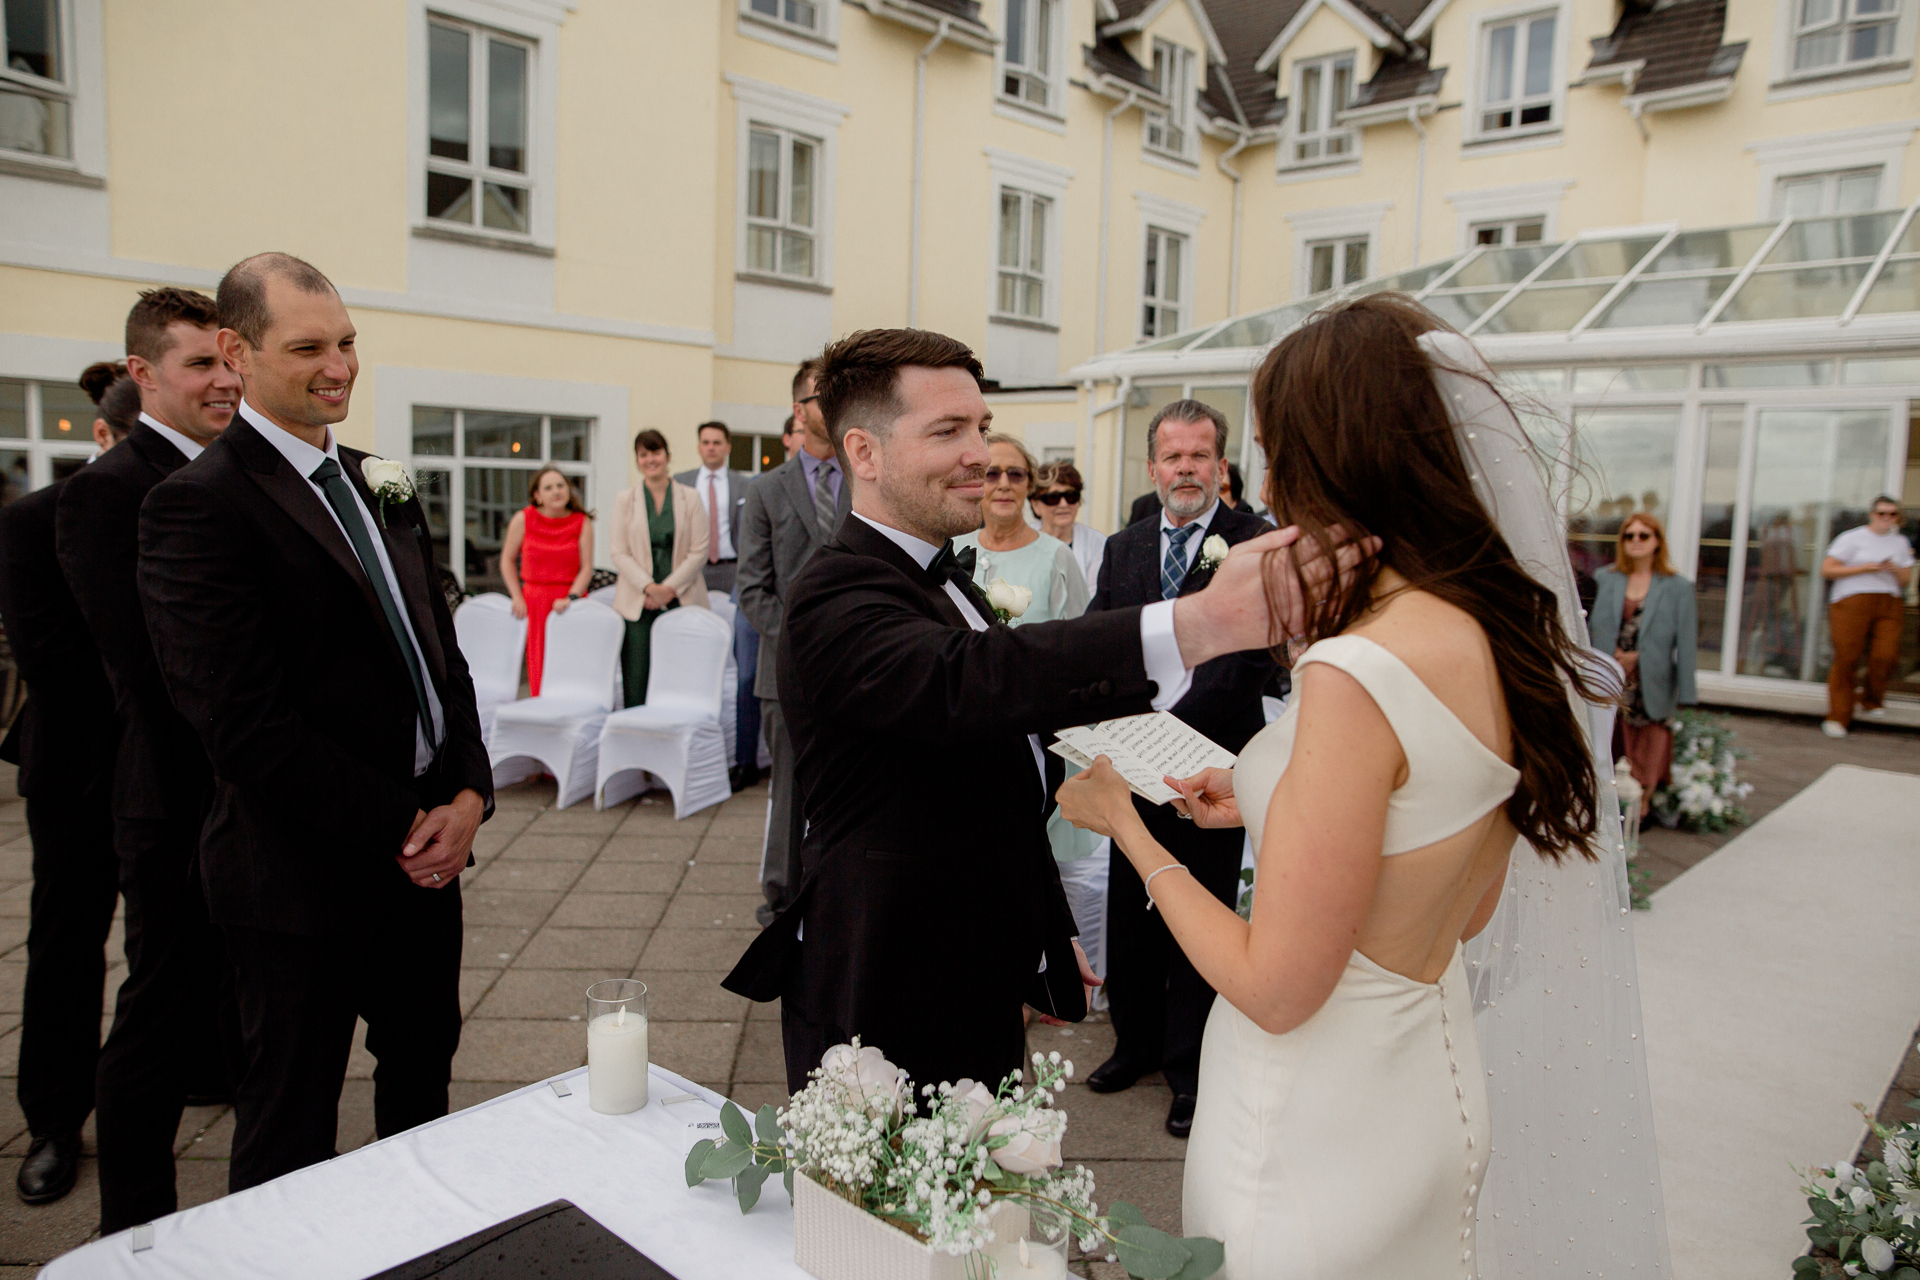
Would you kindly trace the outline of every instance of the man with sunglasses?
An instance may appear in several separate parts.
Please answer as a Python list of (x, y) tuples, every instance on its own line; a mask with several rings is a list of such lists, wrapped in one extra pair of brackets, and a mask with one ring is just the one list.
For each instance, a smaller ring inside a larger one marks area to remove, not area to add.
[(1882, 494), (1871, 504), (1867, 524), (1844, 531), (1832, 541), (1821, 564), (1821, 576), (1832, 583), (1829, 620), (1833, 657), (1828, 679), (1830, 708), (1821, 730), (1831, 738), (1845, 738), (1855, 706), (1855, 678), (1863, 654), (1867, 665), (1864, 693), (1859, 700), (1862, 715), (1871, 719), (1883, 719), (1885, 694), (1898, 653), (1903, 620), (1902, 594), (1911, 581), (1915, 559), (1911, 544), (1899, 533), (1900, 505), (1896, 498)]
[(1031, 508), (1043, 532), (1067, 544), (1072, 550), (1091, 593), (1097, 582), (1107, 540), (1106, 535), (1078, 521), (1084, 487), (1081, 476), (1072, 463), (1064, 461), (1044, 464), (1040, 467)]

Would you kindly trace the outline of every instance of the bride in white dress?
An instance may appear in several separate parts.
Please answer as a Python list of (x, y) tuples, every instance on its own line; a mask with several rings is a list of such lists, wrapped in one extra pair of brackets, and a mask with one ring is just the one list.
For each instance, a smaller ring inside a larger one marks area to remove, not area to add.
[[(1142, 876), (1175, 938), (1219, 994), (1207, 1026), (1185, 1184), (1185, 1232), (1224, 1240), (1226, 1280), (1614, 1273), (1613, 1261), (1665, 1268), (1627, 925), (1607, 922), (1624, 899), (1609, 769), (1589, 744), (1606, 720), (1586, 710), (1608, 699), (1606, 672), (1587, 657), (1559, 525), (1523, 436), (1472, 348), (1407, 299), (1377, 294), (1322, 314), (1270, 354), (1252, 382), (1273, 510), (1327, 549), (1341, 536), (1379, 539), (1380, 551), (1308, 599), (1304, 617), (1282, 618), (1271, 577), (1277, 635), (1312, 642), (1294, 662), (1294, 696), (1284, 715), (1246, 745), (1236, 767), (1177, 781), (1181, 809), (1204, 826), (1246, 825), (1259, 861), (1251, 923), (1217, 901), (1147, 834), (1123, 780), (1103, 761), (1061, 789), (1063, 815), (1114, 840)], [(1510, 1024), (1497, 1007), (1510, 992), (1529, 1015)], [(1269, 572), (1300, 579), (1289, 554), (1275, 553)], [(1498, 1259), (1480, 1256), (1481, 1236), (1499, 1240)]]

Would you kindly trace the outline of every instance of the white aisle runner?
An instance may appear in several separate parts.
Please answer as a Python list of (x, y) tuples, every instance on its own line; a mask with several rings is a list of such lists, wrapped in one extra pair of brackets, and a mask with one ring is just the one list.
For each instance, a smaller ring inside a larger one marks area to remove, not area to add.
[(1780, 808), (1654, 895), (1652, 910), (1635, 918), (1643, 1014), (1674, 1280), (1786, 1276), (1791, 1258), (1805, 1251), (1806, 1204), (1794, 1169), (1850, 1158), (1867, 1130), (1853, 1103), (1876, 1110), (1920, 1020), (1920, 776), (1838, 765)]
[[(648, 1107), (627, 1116), (600, 1116), (588, 1107), (585, 1067), (563, 1076), (574, 1092), (561, 1099), (545, 1081), (269, 1183), (157, 1221), (152, 1248), (132, 1253), (126, 1231), (65, 1254), (40, 1273), (47, 1280), (242, 1280), (360, 1280), (555, 1200), (565, 1198), (682, 1280), (808, 1280), (793, 1263), (792, 1209), (779, 1179), (769, 1181), (755, 1210), (743, 1217), (727, 1182), (687, 1188), (683, 1160), (695, 1137), (688, 1125), (717, 1120), (721, 1096), (653, 1066)], [(664, 1098), (695, 1093), (703, 1100), (666, 1106)]]

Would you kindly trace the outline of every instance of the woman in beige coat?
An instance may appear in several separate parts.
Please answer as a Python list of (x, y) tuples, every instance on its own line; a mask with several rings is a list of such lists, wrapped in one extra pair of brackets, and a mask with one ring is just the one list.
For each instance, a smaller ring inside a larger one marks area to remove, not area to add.
[(611, 553), (618, 575), (614, 608), (627, 621), (622, 653), (624, 703), (629, 707), (645, 703), (650, 667), (650, 636), (653, 623), (665, 610), (681, 606), (707, 607), (708, 600), (702, 574), (708, 548), (708, 530), (699, 496), (692, 488), (674, 483), (669, 475), (670, 455), (666, 439), (658, 430), (645, 429), (635, 437), (635, 455), (642, 482), (619, 493), (614, 504)]

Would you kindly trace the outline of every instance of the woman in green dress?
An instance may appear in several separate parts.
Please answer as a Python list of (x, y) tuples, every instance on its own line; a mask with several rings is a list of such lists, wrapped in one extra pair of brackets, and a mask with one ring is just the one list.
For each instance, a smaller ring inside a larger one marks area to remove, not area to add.
[(665, 610), (682, 606), (707, 608), (708, 600), (701, 570), (707, 556), (708, 530), (698, 494), (691, 488), (671, 481), (670, 450), (661, 432), (646, 428), (635, 437), (636, 464), (643, 482), (621, 492), (616, 498), (612, 534), (612, 558), (619, 575), (613, 608), (627, 621), (622, 656), (624, 706), (644, 704), (649, 676), (652, 625)]

